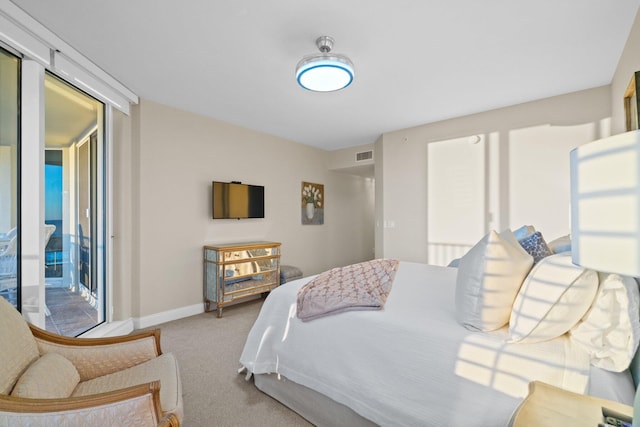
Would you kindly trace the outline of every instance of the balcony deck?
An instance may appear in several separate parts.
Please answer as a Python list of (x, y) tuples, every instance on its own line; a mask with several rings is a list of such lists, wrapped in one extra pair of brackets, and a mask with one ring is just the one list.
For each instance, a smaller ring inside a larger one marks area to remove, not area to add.
[(50, 314), (46, 316), (46, 330), (53, 333), (68, 336), (76, 336), (84, 332), (97, 324), (98, 314), (96, 309), (82, 294), (63, 287), (53, 287), (47, 286), (45, 290), (46, 305)]

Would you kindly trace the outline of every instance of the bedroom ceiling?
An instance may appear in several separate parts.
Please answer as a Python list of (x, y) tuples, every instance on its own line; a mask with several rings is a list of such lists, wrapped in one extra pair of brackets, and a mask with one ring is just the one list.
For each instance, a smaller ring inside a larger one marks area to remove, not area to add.
[[(314, 2), (307, 0), (191, 0), (182, 2), (163, 0), (117, 0), (103, 1), (71, 0), (11, 0), (142, 98), (143, 98), (327, 150), (372, 143), (386, 132), (604, 85), (610, 83), (639, 6), (640, 0), (546, 0), (531, 2), (507, 0), (399, 1), (363, 0)], [(334, 52), (348, 55), (355, 64), (355, 82), (343, 92), (314, 93), (298, 88), (294, 75), (296, 64), (303, 56), (316, 52), (315, 39), (324, 34), (335, 38)]]

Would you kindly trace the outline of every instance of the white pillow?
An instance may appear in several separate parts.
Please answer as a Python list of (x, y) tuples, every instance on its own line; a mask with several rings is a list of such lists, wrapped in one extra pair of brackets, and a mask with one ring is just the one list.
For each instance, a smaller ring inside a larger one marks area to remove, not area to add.
[(600, 287), (595, 300), (590, 309), (580, 322), (570, 332), (570, 338), (584, 347), (590, 353), (592, 365), (611, 371), (620, 372), (628, 368), (635, 354), (640, 338), (640, 295), (637, 282), (632, 278), (615, 274), (599, 273), (600, 281)]
[(596, 272), (572, 264), (571, 253), (560, 253), (543, 258), (531, 271), (524, 282), (515, 300), (509, 323), (510, 342), (525, 342), (529, 343), (543, 341), (555, 338), (567, 332), (580, 320), (590, 307), (598, 290), (598, 276)]
[(558, 253), (571, 251), (571, 239), (570, 235), (566, 235), (555, 239), (547, 243), (547, 245), (552, 252), (553, 253)]
[(492, 231), (482, 239), (460, 259), (456, 282), (456, 291), (455, 300), (457, 321), (469, 329), (486, 331), (497, 330), (508, 322), (514, 299), (522, 283), (533, 263), (533, 258), (520, 246), (510, 230), (506, 230), (500, 234)]

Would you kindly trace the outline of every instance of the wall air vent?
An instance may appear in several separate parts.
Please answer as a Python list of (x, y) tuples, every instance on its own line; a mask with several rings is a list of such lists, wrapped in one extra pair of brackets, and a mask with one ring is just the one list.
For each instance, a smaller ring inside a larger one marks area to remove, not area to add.
[(369, 151), (360, 152), (356, 153), (356, 162), (358, 162), (368, 160), (372, 160), (373, 158), (373, 151)]

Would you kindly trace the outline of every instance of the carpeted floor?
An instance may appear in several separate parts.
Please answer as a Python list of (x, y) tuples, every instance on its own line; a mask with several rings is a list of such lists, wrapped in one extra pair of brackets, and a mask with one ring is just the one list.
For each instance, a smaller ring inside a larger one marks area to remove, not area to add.
[(245, 382), (245, 375), (236, 373), (240, 365), (238, 361), (247, 335), (258, 314), (263, 301), (260, 299), (225, 308), (223, 318), (217, 319), (215, 312), (206, 313), (158, 325), (161, 330), (162, 352), (171, 352), (177, 357), (180, 367), (183, 387), (184, 409), (185, 413), (184, 422), (185, 427), (224, 426), (257, 426), (264, 427), (311, 426), (307, 421), (275, 400), (256, 389), (252, 380)]

